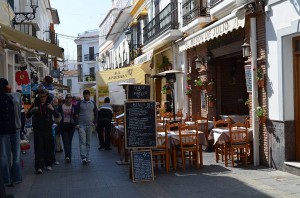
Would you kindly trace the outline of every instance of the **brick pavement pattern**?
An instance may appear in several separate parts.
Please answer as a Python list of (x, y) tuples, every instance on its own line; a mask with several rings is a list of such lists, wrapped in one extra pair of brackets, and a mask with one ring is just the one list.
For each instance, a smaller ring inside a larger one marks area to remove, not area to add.
[(93, 134), (90, 156), (91, 163), (86, 165), (82, 164), (79, 153), (78, 135), (75, 131), (72, 150), (73, 154), (72, 163), (68, 164), (64, 163), (64, 153), (55, 154), (57, 159), (61, 165), (54, 166), (52, 171), (44, 171), (42, 175), (36, 175), (34, 169), (33, 139), (31, 142), (31, 148), (28, 153), (21, 156), (24, 161), (23, 176), (23, 182), (12, 187), (6, 187), (7, 194), (12, 194), (17, 198), (100, 198), (104, 197), (115, 198), (120, 197), (124, 198), (141, 197), (154, 198), (209, 197), (213, 198), (218, 197), (285, 197), (300, 197), (300, 177), (285, 172), (277, 171), (264, 167), (252, 167), (254, 166), (230, 168), (232, 167), (224, 167), (224, 163), (215, 163), (214, 152), (204, 152), (204, 168), (197, 170), (190, 168), (185, 171), (172, 171), (166, 175), (164, 167), (155, 171), (155, 180), (148, 182), (140, 182), (134, 183), (129, 178), (129, 165), (117, 165), (116, 162), (119, 158), (116, 148), (110, 151), (99, 151), (97, 133)]

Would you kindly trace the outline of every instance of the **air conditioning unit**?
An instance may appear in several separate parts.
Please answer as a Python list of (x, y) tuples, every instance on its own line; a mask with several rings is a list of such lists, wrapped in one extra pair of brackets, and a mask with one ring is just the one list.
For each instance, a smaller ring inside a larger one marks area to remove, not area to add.
[(38, 76), (40, 80), (44, 79), (45, 75), (45, 71), (44, 67), (38, 67)]
[(15, 64), (17, 65), (21, 65), (27, 62), (26, 57), (23, 56), (19, 54), (15, 54)]
[(40, 62), (41, 61), (39, 56), (35, 55), (29, 55), (27, 59), (29, 60), (27, 61), (33, 63), (36, 62)]

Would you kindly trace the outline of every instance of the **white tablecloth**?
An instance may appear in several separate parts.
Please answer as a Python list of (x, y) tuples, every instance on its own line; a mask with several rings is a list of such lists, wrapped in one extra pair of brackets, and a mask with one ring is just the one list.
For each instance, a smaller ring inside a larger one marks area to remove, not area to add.
[[(218, 142), (219, 143), (223, 143), (228, 142), (230, 141), (230, 137), (229, 130), (227, 127), (221, 127), (217, 128), (213, 128), (210, 133), (209, 138), (214, 140), (214, 144)], [(248, 140), (250, 143), (253, 139), (252, 130), (251, 128), (248, 128)]]
[(248, 119), (249, 115), (220, 115), (221, 119), (224, 120), (225, 120), (229, 118), (233, 121), (235, 122), (239, 122), (244, 123), (247, 117)]

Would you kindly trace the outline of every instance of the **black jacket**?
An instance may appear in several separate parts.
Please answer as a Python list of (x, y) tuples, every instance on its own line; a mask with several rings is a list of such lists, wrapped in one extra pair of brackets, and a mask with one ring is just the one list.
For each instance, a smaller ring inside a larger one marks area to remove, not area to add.
[[(58, 119), (59, 115), (56, 111), (57, 110), (51, 111), (51, 110), (47, 108), (47, 103), (46, 103), (42, 105), (40, 102), (41, 101), (35, 101), (35, 103), (31, 106), (26, 115), (26, 118), (31, 118), (29, 117), (33, 116), (32, 123), (34, 128), (37, 129), (51, 129), (51, 128), (53, 124), (53, 116)], [(35, 107), (38, 107), (38, 110), (31, 110)]]
[(0, 93), (0, 124), (1, 128), (0, 133), (1, 135), (8, 134), (15, 134), (16, 132), (15, 119), (14, 110), (14, 106), (13, 101), (11, 97), (5, 93)]

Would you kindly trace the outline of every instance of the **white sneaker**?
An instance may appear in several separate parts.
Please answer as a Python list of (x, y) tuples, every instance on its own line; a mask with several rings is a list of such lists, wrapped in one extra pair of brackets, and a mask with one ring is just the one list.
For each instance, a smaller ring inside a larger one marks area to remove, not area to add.
[(89, 159), (87, 159), (87, 163), (91, 163), (91, 160)]
[(36, 174), (42, 174), (43, 173), (42, 169), (38, 169), (36, 172)]
[(52, 171), (53, 170), (51, 166), (47, 166), (46, 168), (48, 171)]
[(56, 165), (59, 165), (61, 163), (57, 161), (53, 163)]

